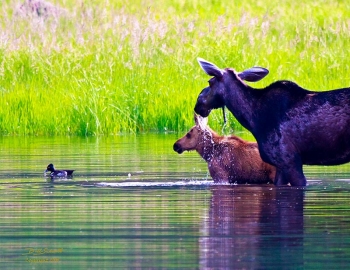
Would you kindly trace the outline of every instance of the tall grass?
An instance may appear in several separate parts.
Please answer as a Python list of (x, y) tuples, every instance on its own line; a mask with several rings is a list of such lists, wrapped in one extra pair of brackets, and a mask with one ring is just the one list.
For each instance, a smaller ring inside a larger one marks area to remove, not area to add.
[[(77, 1), (69, 0), (51, 1), (50, 9), (42, 9), (40, 16), (26, 7), (7, 0), (1, 4), (0, 39), (0, 135), (43, 135), (72, 134), (84, 135), (115, 134), (126, 132), (171, 131), (187, 130), (193, 123), (193, 108), (198, 94), (202, 88), (206, 87), (208, 78), (195, 62), (198, 55), (222, 67), (231, 67), (240, 70), (256, 65), (263, 66), (270, 70), (270, 75), (254, 86), (262, 87), (277, 79), (291, 79), (308, 89), (321, 90), (350, 86), (349, 60), (350, 34), (350, 6), (343, 1), (331, 0), (296, 1), (292, 0), (271, 0), (267, 2), (262, 0), (230, 1), (203, 0), (199, 1), (164, 0), (160, 1), (145, 0), (123, 1)], [(210, 115), (210, 125), (215, 129), (220, 129), (222, 124), (221, 110)], [(229, 131), (242, 129), (229, 113)]]

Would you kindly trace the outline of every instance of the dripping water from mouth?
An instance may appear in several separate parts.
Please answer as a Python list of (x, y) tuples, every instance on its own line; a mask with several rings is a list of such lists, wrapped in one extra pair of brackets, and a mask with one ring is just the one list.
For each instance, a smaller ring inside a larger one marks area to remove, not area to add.
[(225, 106), (222, 107), (223, 118), (224, 122), (223, 121), (222, 133), (224, 133), (227, 121), (226, 116), (225, 110)]
[(224, 123), (223, 126), (224, 124), (224, 128), (227, 122), (225, 111), (225, 106), (223, 106), (222, 109), (223, 115)]

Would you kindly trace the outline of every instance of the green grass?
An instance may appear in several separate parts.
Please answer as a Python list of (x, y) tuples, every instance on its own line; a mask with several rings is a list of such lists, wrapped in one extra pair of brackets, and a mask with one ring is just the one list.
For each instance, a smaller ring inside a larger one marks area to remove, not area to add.
[[(147, 132), (184, 131), (193, 125), (193, 110), (198, 94), (207, 84), (208, 76), (201, 70), (196, 61), (198, 56), (215, 63), (221, 67), (230, 67), (241, 70), (257, 65), (268, 68), (270, 72), (266, 79), (254, 85), (261, 88), (278, 79), (294, 80), (303, 87), (315, 90), (324, 90), (350, 86), (349, 60), (350, 34), (350, 6), (343, 1), (329, 0), (304, 1), (284, 0), (272, 0), (267, 2), (262, 0), (230, 1), (203, 0), (198, 1), (166, 0), (162, 1), (134, 0), (124, 6), (124, 1), (88, 1), (83, 3), (70, 0), (51, 1), (54, 7), (63, 9), (40, 17), (30, 12), (19, 12), (19, 5), (8, 0), (0, 5), (0, 135), (91, 135)], [(210, 115), (210, 126), (220, 131), (222, 123), (221, 109)], [(228, 112), (229, 119), (228, 132), (243, 129)]]

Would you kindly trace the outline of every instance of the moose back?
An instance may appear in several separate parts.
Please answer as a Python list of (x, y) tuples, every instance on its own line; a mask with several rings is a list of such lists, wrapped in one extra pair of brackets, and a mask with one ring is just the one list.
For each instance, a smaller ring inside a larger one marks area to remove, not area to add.
[(237, 72), (231, 68), (221, 69), (209, 62), (199, 58), (198, 62), (205, 72), (212, 77), (209, 81), (209, 87), (203, 89), (199, 95), (195, 107), (195, 112), (204, 117), (208, 116), (212, 109), (220, 108), (226, 106), (241, 124), (253, 134), (257, 141), (262, 159), (277, 168), (274, 184), (279, 185), (306, 186), (306, 181), (302, 166), (303, 164), (314, 165), (336, 165), (345, 163), (350, 161), (350, 88), (346, 88), (329, 91), (317, 92), (304, 89), (290, 81), (277, 81), (262, 89), (256, 89), (247, 85), (244, 81), (256, 82), (260, 80), (268, 74), (268, 69), (256, 67), (241, 72)]

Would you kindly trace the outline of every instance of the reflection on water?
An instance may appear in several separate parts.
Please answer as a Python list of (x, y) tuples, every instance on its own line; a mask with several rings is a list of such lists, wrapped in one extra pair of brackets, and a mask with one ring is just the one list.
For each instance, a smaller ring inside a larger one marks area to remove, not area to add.
[[(122, 136), (107, 138), (38, 138), (0, 137), (0, 153), (2, 161), (0, 165), (0, 250), (0, 269), (112, 269), (117, 268), (238, 269), (328, 269), (346, 268), (350, 263), (350, 180), (350, 165), (331, 167), (305, 167), (309, 186), (303, 189), (289, 188), (277, 188), (272, 185), (215, 185), (208, 177), (206, 163), (195, 153), (176, 154), (171, 148), (178, 135), (154, 135)], [(42, 175), (48, 163), (54, 163), (57, 168), (75, 169), (74, 178), (51, 181)]]
[[(212, 193), (209, 212), (203, 224), (203, 236), (200, 240), (201, 256), (201, 264), (202, 268), (245, 269), (281, 269), (290, 268), (297, 269), (303, 267), (303, 212), (304, 190), (291, 188), (271, 188), (267, 186), (239, 186), (235, 187), (211, 187)], [(291, 256), (295, 259), (290, 260)]]

